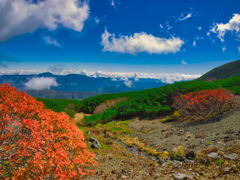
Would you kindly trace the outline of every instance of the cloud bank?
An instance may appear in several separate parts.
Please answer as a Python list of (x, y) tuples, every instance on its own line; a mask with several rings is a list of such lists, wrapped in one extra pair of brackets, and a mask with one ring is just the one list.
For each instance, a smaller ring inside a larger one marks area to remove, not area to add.
[(33, 78), (29, 81), (25, 83), (26, 88), (29, 89), (35, 90), (50, 89), (50, 87), (54, 86), (53, 87), (59, 86), (58, 85), (58, 83), (57, 83), (55, 78), (41, 77), (37, 78)]
[(37, 3), (34, 3), (30, 0), (0, 0), (0, 42), (5, 41), (15, 36), (27, 33), (31, 33), (40, 28), (45, 28), (49, 30), (54, 30), (59, 27), (63, 27), (71, 29), (75, 31), (82, 31), (85, 21), (89, 15), (89, 8), (88, 4), (84, 1), (74, 0), (45, 0), (37, 1)]
[(180, 51), (181, 46), (185, 43), (179, 38), (173, 37), (169, 39), (156, 37), (150, 34), (147, 34), (143, 32), (141, 33), (136, 33), (132, 36), (124, 36), (122, 35), (118, 38), (115, 37), (115, 34), (110, 34), (106, 29), (105, 31), (102, 35), (102, 39), (101, 44), (104, 46), (103, 51), (116, 52), (126, 54), (135, 54), (143, 52), (146, 52), (150, 54), (160, 54), (164, 53), (166, 54), (171, 53), (175, 53), (179, 51)]
[(214, 33), (217, 33), (218, 35), (218, 36), (222, 42), (224, 41), (224, 37), (227, 31), (235, 32), (236, 33), (240, 36), (240, 34), (237, 33), (240, 33), (240, 14), (234, 14), (232, 18), (229, 22), (225, 24), (221, 23), (216, 23), (212, 29), (210, 31)]
[[(171, 73), (146, 73), (126, 72), (115, 72), (95, 71), (97, 72), (84, 70), (82, 71), (78, 71), (73, 69), (69, 69), (58, 73), (53, 73), (57, 75), (77, 74), (85, 75), (91, 77), (103, 77), (110, 78), (113, 80), (122, 80), (126, 82), (130, 80), (130, 78), (135, 80), (133, 81), (137, 81), (140, 79), (156, 79), (166, 83), (172, 83), (178, 81), (183, 81), (192, 80), (197, 78), (201, 76), (201, 74), (191, 74)], [(26, 71), (20, 70), (22, 71), (6, 70), (0, 70), (0, 75), (4, 75), (19, 74), (21, 75), (25, 74), (38, 74), (46, 72), (47, 71)], [(52, 80), (51, 80), (51, 82), (56, 82)], [(34, 81), (38, 82), (39, 81), (35, 80)], [(46, 80), (42, 80), (42, 82), (44, 81)], [(52, 78), (51, 78), (49, 79), (54, 79)], [(127, 85), (132, 85), (130, 84), (129, 84)]]

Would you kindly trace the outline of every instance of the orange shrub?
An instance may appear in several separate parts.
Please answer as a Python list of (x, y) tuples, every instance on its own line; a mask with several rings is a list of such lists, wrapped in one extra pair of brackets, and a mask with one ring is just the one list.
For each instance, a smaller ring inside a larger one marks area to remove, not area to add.
[(23, 92), (18, 92), (17, 89), (12, 87), (7, 84), (2, 84), (0, 87), (0, 178), (21, 179), (79, 179), (84, 175), (91, 173), (90, 167), (96, 165), (94, 154), (88, 150), (85, 143), (83, 134), (72, 121), (69, 116), (64, 113), (58, 113), (45, 109), (43, 103), (37, 101), (32, 97)]
[(234, 102), (234, 95), (227, 91), (222, 89), (216, 89), (214, 90), (205, 90), (198, 92), (191, 92), (187, 94), (175, 97), (174, 100), (173, 107), (177, 109), (180, 113), (182, 119), (197, 120), (205, 120), (214, 117), (227, 111), (234, 107), (236, 105)]

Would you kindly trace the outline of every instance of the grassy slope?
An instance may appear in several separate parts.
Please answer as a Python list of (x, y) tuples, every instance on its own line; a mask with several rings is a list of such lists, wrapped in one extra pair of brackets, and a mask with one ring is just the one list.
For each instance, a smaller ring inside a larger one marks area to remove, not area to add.
[(215, 68), (205, 74), (196, 80), (205, 81), (215, 78), (218, 79), (223, 79), (235, 77), (240, 77), (240, 60), (237, 60), (223, 65)]

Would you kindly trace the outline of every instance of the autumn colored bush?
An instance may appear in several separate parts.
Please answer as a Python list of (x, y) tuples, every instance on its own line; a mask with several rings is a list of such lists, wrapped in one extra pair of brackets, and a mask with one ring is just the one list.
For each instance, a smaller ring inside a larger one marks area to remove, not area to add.
[(14, 88), (7, 84), (2, 84), (0, 87), (0, 179), (81, 179), (81, 177), (92, 172), (89, 167), (96, 165), (94, 154), (88, 150), (85, 143), (83, 134), (72, 122), (69, 116), (64, 113), (58, 113), (48, 109), (45, 109), (43, 103), (37, 101), (32, 97), (23, 92), (18, 92), (16, 88)]
[(236, 105), (234, 102), (234, 95), (232, 94), (228, 91), (221, 89), (216, 89), (214, 90), (205, 90), (198, 92), (191, 92), (184, 95), (176, 96), (174, 99), (173, 107), (177, 109), (180, 113), (181, 115), (181, 119), (190, 121), (193, 120), (205, 120), (210, 119), (225, 112), (230, 110), (231, 109)]

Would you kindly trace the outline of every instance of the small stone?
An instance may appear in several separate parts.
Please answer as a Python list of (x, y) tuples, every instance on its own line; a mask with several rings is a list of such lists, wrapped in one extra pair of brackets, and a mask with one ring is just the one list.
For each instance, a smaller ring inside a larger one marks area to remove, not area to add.
[(195, 152), (193, 151), (187, 151), (185, 154), (186, 158), (189, 159), (193, 160), (195, 157)]
[(97, 149), (101, 147), (98, 141), (98, 140), (93, 137), (91, 137), (90, 140), (90, 142), (93, 142), (91, 146), (92, 148)]
[(178, 161), (173, 161), (173, 165), (174, 167), (178, 167), (178, 166), (182, 165), (182, 162)]
[(225, 135), (224, 140), (229, 140), (230, 138), (230, 136), (226, 136)]
[(91, 137), (89, 141), (92, 142), (94, 142), (96, 139), (93, 137)]
[(215, 160), (220, 159), (220, 155), (219, 157), (218, 153), (214, 152), (211, 152), (211, 153), (207, 155), (209, 157)]
[(169, 161), (165, 162), (162, 164), (160, 165), (165, 166), (171, 164), (173, 164), (173, 161)]
[(238, 167), (237, 169), (236, 165), (232, 165), (234, 166), (224, 168), (223, 172), (225, 173), (223, 174), (226, 174), (238, 172)]
[(121, 177), (122, 179), (126, 179), (129, 178), (125, 175), (122, 175)]
[(116, 170), (112, 170), (111, 174), (112, 173), (113, 174), (117, 174), (117, 171)]
[(186, 180), (191, 179), (189, 180), (193, 179), (193, 177), (182, 173), (177, 173), (173, 175), (174, 180)]
[(234, 153), (230, 154), (226, 154), (222, 156), (225, 156), (223, 157), (229, 160), (236, 160), (238, 158), (238, 154)]
[(158, 161), (158, 163), (162, 165), (163, 164), (167, 161), (166, 160), (161, 158), (159, 158)]

